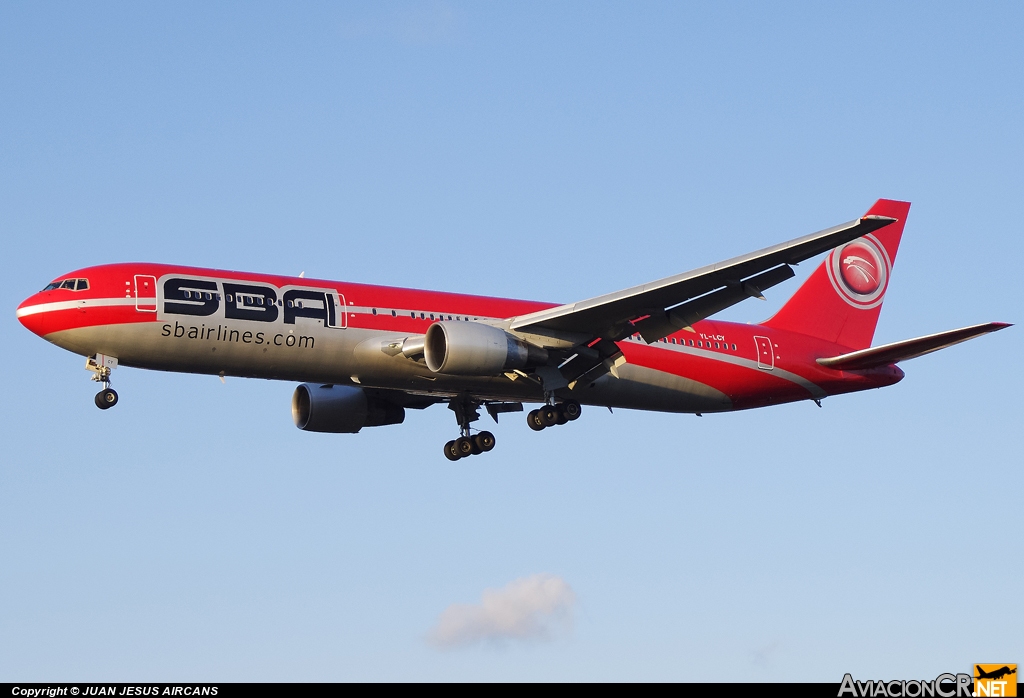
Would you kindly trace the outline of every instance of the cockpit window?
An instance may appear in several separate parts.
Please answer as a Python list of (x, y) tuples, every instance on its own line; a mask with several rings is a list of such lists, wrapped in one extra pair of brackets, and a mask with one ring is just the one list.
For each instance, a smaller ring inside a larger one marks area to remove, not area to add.
[(56, 289), (65, 289), (75, 291), (87, 290), (89, 287), (89, 283), (87, 279), (67, 279), (65, 280), (52, 282), (45, 287), (42, 291), (48, 291)]

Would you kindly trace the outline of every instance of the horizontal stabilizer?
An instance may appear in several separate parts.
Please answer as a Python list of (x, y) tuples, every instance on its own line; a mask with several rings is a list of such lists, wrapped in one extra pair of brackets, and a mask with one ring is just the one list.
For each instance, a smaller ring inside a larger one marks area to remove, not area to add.
[(968, 340), (981, 335), (1000, 330), (1011, 325), (1007, 323), (991, 322), (952, 330), (857, 351), (833, 357), (816, 359), (818, 364), (836, 370), (864, 370), (915, 358)]

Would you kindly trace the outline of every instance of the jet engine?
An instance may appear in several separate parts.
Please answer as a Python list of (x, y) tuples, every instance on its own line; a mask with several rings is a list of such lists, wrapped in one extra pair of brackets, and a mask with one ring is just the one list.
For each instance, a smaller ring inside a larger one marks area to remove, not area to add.
[(432, 372), (454, 375), (488, 376), (523, 367), (545, 363), (548, 357), (546, 350), (522, 341), (499, 328), (479, 323), (478, 322), (437, 322), (431, 325), (426, 332), (424, 344), (424, 357), (426, 365)]
[(404, 407), (372, 398), (361, 388), (348, 386), (309, 384), (300, 384), (292, 395), (292, 415), (297, 428), (307, 431), (337, 433), (357, 433), (364, 427), (398, 424), (404, 422), (405, 412)]

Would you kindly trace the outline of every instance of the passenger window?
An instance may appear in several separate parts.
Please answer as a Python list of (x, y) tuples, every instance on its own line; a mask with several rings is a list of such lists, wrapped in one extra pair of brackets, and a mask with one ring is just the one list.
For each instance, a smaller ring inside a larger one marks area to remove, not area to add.
[(735, 351), (737, 350), (737, 346), (734, 342), (731, 346), (731, 348), (734, 352)]
[(715, 342), (714, 345), (715, 348), (718, 349), (720, 348), (720, 346), (719, 342)]
[(394, 310), (392, 310), (391, 313), (393, 317), (397, 317), (397, 312)]
[(429, 316), (432, 321), (435, 319), (433, 313), (431, 313), (430, 316)]
[(204, 295), (205, 300), (212, 300), (213, 297), (211, 293), (209, 292), (205, 292)]

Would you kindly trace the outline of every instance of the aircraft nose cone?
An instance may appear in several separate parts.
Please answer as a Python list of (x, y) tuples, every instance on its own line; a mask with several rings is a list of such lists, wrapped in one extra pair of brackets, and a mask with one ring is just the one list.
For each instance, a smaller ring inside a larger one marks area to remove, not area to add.
[(27, 329), (38, 335), (42, 336), (39, 320), (40, 313), (35, 312), (36, 307), (42, 303), (41, 294), (38, 293), (31, 296), (18, 305), (16, 311), (16, 315), (20, 323)]

